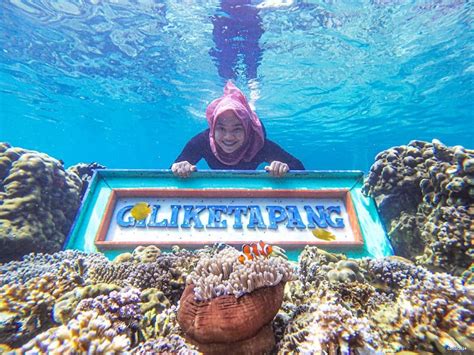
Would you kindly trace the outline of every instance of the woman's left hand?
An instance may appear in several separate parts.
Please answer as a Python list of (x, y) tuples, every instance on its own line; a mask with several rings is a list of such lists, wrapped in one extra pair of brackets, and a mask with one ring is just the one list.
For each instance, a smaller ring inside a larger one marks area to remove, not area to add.
[(277, 177), (281, 177), (285, 175), (289, 170), (289, 168), (288, 164), (278, 161), (273, 161), (269, 166), (265, 166), (265, 170), (270, 173), (270, 175)]

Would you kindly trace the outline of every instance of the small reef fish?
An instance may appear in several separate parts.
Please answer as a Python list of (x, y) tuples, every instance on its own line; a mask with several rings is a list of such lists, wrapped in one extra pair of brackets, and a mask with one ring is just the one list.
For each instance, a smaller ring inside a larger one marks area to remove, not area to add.
[(324, 229), (317, 228), (313, 230), (312, 229), (312, 233), (316, 238), (327, 241), (332, 241), (336, 240), (336, 236), (332, 233)]
[(240, 263), (244, 263), (244, 262), (252, 260), (256, 257), (268, 257), (272, 254), (273, 250), (272, 246), (267, 244), (262, 241), (257, 242), (259, 243), (244, 244), (242, 247), (242, 252), (239, 256), (238, 259)]
[(138, 203), (134, 205), (130, 212), (132, 216), (135, 220), (140, 221), (146, 219), (150, 214), (152, 210), (149, 204), (145, 202), (138, 202)]
[(247, 261), (252, 261), (254, 258), (252, 254), (250, 254), (240, 253), (239, 258), (238, 256), (238, 261), (243, 264)]
[(262, 241), (257, 242), (259, 243), (245, 244), (242, 247), (242, 252), (247, 254), (251, 253), (255, 256), (262, 256), (267, 257), (271, 254), (273, 250), (272, 246), (267, 244)]

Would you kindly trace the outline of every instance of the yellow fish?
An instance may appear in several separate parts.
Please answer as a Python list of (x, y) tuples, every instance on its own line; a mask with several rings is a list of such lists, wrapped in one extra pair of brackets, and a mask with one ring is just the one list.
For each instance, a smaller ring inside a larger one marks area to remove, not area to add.
[(133, 218), (138, 221), (146, 219), (151, 212), (152, 210), (149, 204), (145, 202), (137, 202), (131, 210), (131, 214)]
[(312, 230), (312, 233), (316, 238), (327, 241), (332, 241), (336, 240), (336, 236), (332, 233), (324, 229), (317, 228)]

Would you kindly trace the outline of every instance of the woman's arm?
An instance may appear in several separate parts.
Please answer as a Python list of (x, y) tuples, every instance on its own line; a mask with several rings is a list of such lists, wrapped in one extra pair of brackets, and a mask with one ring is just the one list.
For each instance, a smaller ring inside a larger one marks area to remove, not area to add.
[(172, 172), (177, 176), (182, 177), (189, 177), (193, 171), (196, 171), (196, 167), (195, 165), (203, 156), (202, 154), (204, 150), (204, 144), (206, 144), (205, 136), (202, 134), (208, 134), (206, 130), (193, 137), (185, 146), (180, 154), (175, 160), (171, 167)]

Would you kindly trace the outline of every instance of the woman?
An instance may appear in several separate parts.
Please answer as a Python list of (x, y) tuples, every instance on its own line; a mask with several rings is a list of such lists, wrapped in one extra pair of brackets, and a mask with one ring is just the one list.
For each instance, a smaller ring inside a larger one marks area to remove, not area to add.
[(300, 161), (284, 150), (280, 146), (266, 138), (265, 131), (256, 113), (251, 109), (245, 96), (232, 82), (228, 81), (225, 87), (223, 96), (215, 100), (207, 107), (206, 116), (210, 128), (198, 134), (189, 141), (170, 169), (175, 175), (181, 177), (189, 177), (196, 168), (195, 164), (203, 157), (211, 169), (254, 170), (264, 161), (270, 164), (264, 168), (273, 176), (280, 177), (285, 175), (290, 170), (304, 170), (304, 166)]

